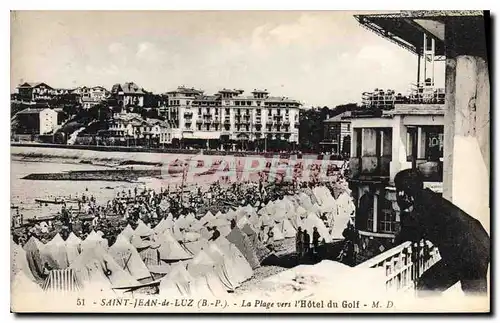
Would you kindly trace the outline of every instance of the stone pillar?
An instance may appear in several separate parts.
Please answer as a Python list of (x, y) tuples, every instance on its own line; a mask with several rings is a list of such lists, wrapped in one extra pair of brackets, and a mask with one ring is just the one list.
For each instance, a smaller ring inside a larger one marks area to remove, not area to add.
[(364, 128), (362, 132), (362, 156), (365, 157), (373, 157), (377, 156), (376, 152), (377, 142), (377, 129), (365, 128)]
[(402, 116), (398, 115), (394, 117), (394, 124), (392, 130), (392, 160), (390, 164), (390, 181), (393, 182), (395, 176), (400, 170), (408, 168), (407, 157), (407, 149), (406, 145), (407, 139), (407, 129), (403, 123)]
[(377, 232), (378, 224), (378, 195), (376, 194), (374, 194), (373, 205), (373, 217), (372, 232)]
[(489, 204), (489, 158), (490, 104), (489, 100), (490, 89), (484, 30), (484, 22), (482, 18), (474, 20), (470, 19), (449, 21), (445, 26), (447, 55), (446, 68), (446, 90), (444, 140), (444, 156), (443, 197), (449, 200), (482, 223), (486, 230), (489, 231), (489, 219), (490, 215)]

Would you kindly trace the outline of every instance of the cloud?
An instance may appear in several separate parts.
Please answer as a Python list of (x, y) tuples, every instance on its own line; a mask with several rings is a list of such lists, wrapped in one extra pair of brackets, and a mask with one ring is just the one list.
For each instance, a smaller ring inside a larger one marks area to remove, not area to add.
[(109, 53), (114, 54), (123, 54), (126, 50), (126, 46), (121, 43), (114, 42), (116, 43), (111, 43), (108, 47), (108, 49)]
[(162, 59), (165, 55), (165, 51), (159, 48), (156, 44), (149, 42), (140, 42), (137, 47), (136, 58), (140, 59), (140, 60), (152, 62), (157, 62)]
[(117, 75), (120, 73), (120, 69), (114, 64), (112, 64), (108, 66), (96, 67), (89, 65), (85, 66), (85, 71), (89, 74), (97, 76), (102, 76)]

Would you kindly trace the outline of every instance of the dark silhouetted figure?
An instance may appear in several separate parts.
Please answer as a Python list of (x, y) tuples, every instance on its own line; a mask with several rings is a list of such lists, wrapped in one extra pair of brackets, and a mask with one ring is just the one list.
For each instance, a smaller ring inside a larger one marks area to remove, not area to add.
[(317, 229), (317, 227), (314, 227), (313, 230), (313, 235), (312, 239), (313, 249), (314, 253), (317, 253), (318, 251), (319, 242), (321, 237)]
[(307, 231), (308, 230), (304, 230), (303, 233), (303, 251), (304, 255), (308, 256), (309, 255), (310, 247), (310, 236)]
[(433, 191), (423, 188), (423, 180), (419, 171), (407, 169), (398, 173), (394, 179), (397, 192), (397, 201), (401, 210), (402, 228), (400, 233), (395, 242), (410, 241), (418, 242), (423, 238), (433, 243), (439, 250), (441, 260), (425, 272), (418, 281), (417, 289), (421, 295), (430, 292), (442, 292), (460, 281), (465, 294), (487, 294), (487, 275), (490, 259), (490, 237), (479, 221), (475, 219), (459, 208)]
[(303, 255), (303, 235), (302, 228), (300, 227), (298, 227), (296, 235), (296, 251), (298, 259), (301, 259)]

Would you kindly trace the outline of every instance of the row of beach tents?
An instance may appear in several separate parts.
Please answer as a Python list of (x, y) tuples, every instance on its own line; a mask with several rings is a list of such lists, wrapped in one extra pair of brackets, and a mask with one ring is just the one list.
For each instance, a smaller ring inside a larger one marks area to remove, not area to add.
[[(21, 288), (26, 293), (40, 291), (62, 293), (81, 292), (124, 293), (152, 293), (172, 297), (207, 296), (220, 297), (234, 290), (253, 275), (253, 271), (268, 257), (272, 256), (272, 252), (266, 245), (295, 237), (298, 226), (311, 232), (315, 226), (326, 243), (342, 239), (342, 232), (353, 215), (354, 206), (347, 192), (343, 193), (335, 199), (326, 187), (315, 187), (270, 203), (258, 210), (249, 205), (224, 213), (213, 214), (209, 212), (200, 218), (191, 213), (174, 219), (171, 213), (152, 228), (139, 219), (135, 230), (129, 225), (123, 229), (111, 247), (101, 233), (93, 231), (83, 241), (72, 232), (65, 241), (58, 233), (45, 244), (32, 236), (23, 247), (12, 242), (12, 288)], [(214, 226), (220, 233), (220, 237), (211, 241)], [(235, 227), (230, 226), (232, 220), (236, 223)]]

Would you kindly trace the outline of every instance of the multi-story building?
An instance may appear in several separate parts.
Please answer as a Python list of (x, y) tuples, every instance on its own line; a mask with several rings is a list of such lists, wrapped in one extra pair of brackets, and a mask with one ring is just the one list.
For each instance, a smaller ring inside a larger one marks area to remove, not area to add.
[(118, 106), (127, 109), (132, 112), (143, 107), (144, 105), (144, 99), (147, 92), (142, 88), (133, 82), (127, 82), (123, 84), (114, 84), (111, 90), (111, 95), (116, 99)]
[[(356, 207), (356, 226), (361, 238), (361, 254), (368, 256), (381, 252), (393, 246), (393, 242), (400, 229), (400, 220), (394, 185), (394, 177), (399, 171), (412, 168), (420, 170), (424, 177), (424, 185), (439, 193), (443, 192), (443, 163), (445, 116), (445, 90), (436, 86), (434, 82), (434, 66), (435, 62), (444, 60), (442, 43), (437, 44), (435, 37), (422, 32), (420, 40), (412, 39), (416, 46), (411, 50), (418, 54), (419, 66), (416, 85), (406, 97), (392, 90), (376, 89), (372, 92), (364, 92), (362, 98), (362, 108), (351, 113), (351, 141), (349, 181)], [(368, 15), (356, 17), (364, 24), (366, 17), (372, 17)], [(409, 46), (406, 42), (402, 45)]]
[(287, 98), (269, 97), (267, 90), (254, 90), (251, 96), (243, 96), (244, 91), (237, 89), (223, 89), (214, 95), (204, 95), (204, 91), (192, 88), (178, 87), (178, 89), (168, 92), (168, 106), (161, 108), (162, 114), (173, 127), (173, 137), (183, 145), (196, 145), (200, 147), (231, 149), (255, 149), (264, 150), (268, 144), (277, 141), (281, 141), (291, 144), (298, 142), (298, 120), (301, 103)]
[(340, 114), (331, 118), (324, 120), (324, 133), (322, 142), (320, 144), (323, 148), (323, 152), (341, 155), (345, 155), (346, 157), (350, 155), (350, 146), (351, 138), (350, 133), (351, 123), (350, 119), (351, 113), (349, 111)]
[(144, 120), (139, 114), (133, 113), (121, 113), (113, 116), (109, 123), (109, 128), (105, 131), (101, 131), (100, 134), (108, 137), (112, 137), (128, 141), (133, 140), (133, 145), (141, 145), (154, 146), (158, 144), (162, 145), (171, 143), (172, 137), (169, 125), (163, 120), (149, 118)]
[(41, 108), (27, 108), (15, 114), (15, 118), (18, 124), (16, 133), (20, 134), (43, 135), (54, 133), (62, 123), (63, 117), (60, 109)]
[(17, 96), (20, 101), (27, 102), (34, 102), (42, 100), (49, 100), (53, 98), (54, 92), (53, 94), (54, 89), (45, 83), (41, 82), (37, 83), (33, 83), (25, 82), (17, 87), (18, 94)]

